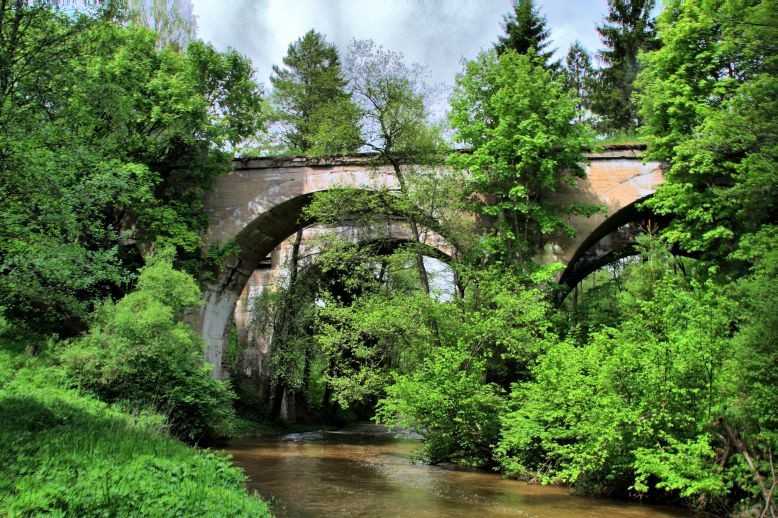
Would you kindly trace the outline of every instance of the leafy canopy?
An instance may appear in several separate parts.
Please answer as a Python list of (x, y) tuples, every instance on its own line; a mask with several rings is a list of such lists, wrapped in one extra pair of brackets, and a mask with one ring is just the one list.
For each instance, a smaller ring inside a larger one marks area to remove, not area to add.
[(104, 402), (117, 402), (138, 410), (151, 408), (166, 415), (172, 431), (182, 437), (195, 441), (214, 432), (230, 415), (232, 394), (227, 383), (210, 377), (211, 366), (203, 362), (204, 341), (182, 320), (184, 312), (201, 304), (200, 293), (195, 280), (186, 273), (172, 269), (173, 250), (169, 248), (151, 255), (140, 274), (136, 289), (114, 304), (108, 301), (97, 311), (88, 334), (76, 340), (61, 355), (70, 377), (82, 387), (94, 391)]
[(775, 139), (778, 110), (776, 72), (778, 61), (773, 42), (778, 34), (775, 1), (746, 2), (707, 2), (695, 1), (671, 3), (658, 20), (661, 49), (645, 54), (643, 60), (645, 69), (638, 78), (641, 113), (645, 121), (645, 132), (651, 141), (650, 154), (670, 164), (665, 181), (648, 205), (658, 213), (675, 215), (665, 238), (688, 250), (725, 265), (727, 257), (735, 251), (740, 241), (775, 220), (778, 183), (776, 173), (778, 146)]
[(532, 255), (542, 247), (544, 237), (560, 232), (571, 233), (572, 229), (563, 216), (571, 212), (588, 212), (591, 208), (572, 206), (565, 207), (550, 203), (543, 195), (556, 191), (564, 183), (571, 184), (585, 173), (579, 164), (585, 161), (582, 151), (588, 131), (576, 121), (576, 99), (532, 54), (526, 55), (508, 51), (499, 56), (493, 51), (483, 53), (475, 60), (468, 63), (464, 74), (458, 76), (452, 100), (451, 124), (456, 131), (455, 138), (472, 148), (472, 153), (453, 154), (448, 161), (453, 167), (469, 171), (471, 176), (470, 192), (474, 194), (476, 210), (492, 223), (493, 233), (484, 243), (485, 251), (495, 260), (504, 261), (506, 266), (513, 264), (527, 265)]
[(361, 145), (358, 122), (359, 114), (346, 89), (347, 81), (344, 79), (337, 50), (334, 45), (327, 43), (323, 35), (311, 30), (289, 46), (283, 61), (285, 68), (274, 65), (271, 80), (273, 91), (271, 102), (275, 111), (273, 118), (280, 123), (280, 134), (287, 148), (294, 153), (321, 154), (347, 153), (356, 151)]
[(192, 42), (183, 54), (157, 44), (156, 36), (146, 28), (122, 27), (111, 22), (78, 14), (68, 15), (38, 4), (17, 6), (3, 2), (0, 47), (0, 198), (3, 209), (0, 231), (0, 304), (14, 309), (7, 314), (16, 324), (67, 333), (81, 331), (87, 316), (98, 300), (126, 293), (141, 259), (138, 249), (144, 253), (157, 238), (174, 245), (192, 270), (200, 264), (201, 231), (207, 226), (202, 202), (215, 177), (231, 169), (231, 155), (223, 148), (235, 145), (261, 127), (260, 88), (253, 80), (250, 62), (232, 50), (221, 54), (202, 42)]

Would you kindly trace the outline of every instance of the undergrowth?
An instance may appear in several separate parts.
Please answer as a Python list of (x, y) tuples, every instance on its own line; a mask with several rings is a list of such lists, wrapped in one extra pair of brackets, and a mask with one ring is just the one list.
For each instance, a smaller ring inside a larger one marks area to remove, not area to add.
[(0, 514), (7, 516), (270, 516), (266, 504), (257, 497), (247, 494), (245, 474), (231, 465), (228, 457), (220, 453), (192, 448), (169, 436), (163, 416), (148, 411), (131, 415), (85, 394), (68, 388), (62, 368), (47, 363), (44, 350), (39, 357), (28, 356), (20, 345), (0, 343)]

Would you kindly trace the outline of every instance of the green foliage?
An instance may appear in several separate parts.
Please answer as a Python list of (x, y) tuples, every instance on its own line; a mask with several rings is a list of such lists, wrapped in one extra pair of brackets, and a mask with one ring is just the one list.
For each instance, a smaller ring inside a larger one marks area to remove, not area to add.
[(776, 127), (776, 54), (773, 42), (777, 33), (775, 0), (749, 2), (726, 0), (718, 2), (697, 1), (671, 2), (657, 21), (663, 47), (644, 56), (644, 70), (638, 78), (640, 105), (650, 143), (650, 154), (669, 163), (666, 180), (648, 205), (659, 213), (675, 216), (664, 236), (667, 241), (701, 256), (709, 270), (739, 306), (732, 327), (729, 358), (722, 368), (729, 383), (721, 388), (719, 417), (709, 426), (714, 465), (701, 437), (680, 438), (663, 450), (639, 450), (641, 481), (660, 476), (661, 484), (688, 494), (716, 494), (716, 483), (728, 489), (724, 502), (765, 514), (775, 514), (774, 496), (776, 475), (773, 460), (776, 453), (775, 385), (776, 295), (771, 288), (775, 278)]
[(638, 72), (638, 53), (656, 49), (656, 33), (651, 13), (656, 0), (608, 0), (609, 11), (604, 23), (596, 27), (606, 48), (599, 52), (598, 56), (604, 67), (598, 71), (591, 98), (591, 109), (602, 118), (596, 124), (598, 131), (608, 135), (621, 131), (632, 132), (640, 125), (637, 107), (632, 98), (633, 84)]
[(737, 392), (740, 396), (737, 412), (748, 419), (743, 423), (746, 432), (752, 435), (763, 435), (774, 440), (778, 430), (778, 393), (775, 389), (778, 385), (778, 373), (774, 367), (778, 357), (778, 300), (773, 285), (778, 275), (778, 226), (766, 225), (755, 234), (744, 239), (738, 252), (739, 258), (747, 260), (752, 264), (751, 274), (736, 281), (733, 287), (741, 306), (742, 318), (738, 332), (734, 338), (736, 356), (732, 376), (737, 382)]
[(42, 358), (26, 358), (12, 354), (4, 342), (0, 355), (0, 461), (0, 514), (12, 516), (163, 516), (177, 515), (220, 516), (270, 516), (266, 505), (257, 498), (246, 494), (245, 475), (222, 454), (187, 447), (165, 434), (164, 416), (142, 412), (129, 415), (65, 386), (62, 368), (46, 367)]
[(315, 302), (318, 291), (317, 279), (313, 271), (305, 270), (299, 272), (288, 286), (276, 286), (272, 291), (266, 290), (252, 299), (252, 330), (258, 336), (270, 337), (268, 368), (272, 383), (277, 384), (281, 383), (289, 390), (299, 392), (307, 389), (310, 375), (310, 363), (317, 352), (312, 332), (316, 323), (318, 309)]
[(345, 71), (352, 96), (360, 111), (363, 144), (369, 149), (379, 154), (381, 160), (388, 162), (398, 169), (401, 164), (431, 164), (438, 155), (442, 145), (439, 128), (428, 123), (429, 116), (425, 103), (433, 92), (424, 82), (427, 71), (419, 65), (407, 65), (402, 55), (384, 49), (370, 40), (355, 41), (348, 48), (345, 63)]
[(9, 308), (8, 317), (16, 324), (71, 334), (82, 330), (88, 314), (101, 299), (121, 295), (130, 286), (140, 258), (137, 248), (144, 250), (158, 238), (175, 246), (190, 259), (199, 256), (202, 243), (199, 233), (207, 224), (202, 210), (203, 198), (216, 176), (230, 169), (230, 155), (221, 149), (238, 142), (258, 129), (260, 88), (252, 81), (250, 63), (235, 52), (220, 53), (200, 42), (190, 44), (184, 54), (156, 46), (156, 36), (146, 28), (126, 27), (77, 14), (68, 15), (37, 3), (16, 8), (16, 2), (3, 3), (0, 47), (0, 198), (3, 208), (0, 230), (0, 303)]
[(572, 228), (564, 217), (572, 213), (592, 213), (592, 207), (562, 206), (549, 202), (543, 195), (556, 191), (563, 183), (572, 184), (585, 173), (579, 164), (585, 161), (582, 152), (587, 133), (582, 124), (576, 122), (576, 101), (561, 83), (531, 55), (520, 55), (509, 50), (498, 57), (494, 52), (483, 53), (474, 61), (468, 63), (465, 73), (457, 78), (457, 85), (452, 100), (451, 125), (457, 130), (456, 139), (472, 147), (472, 153), (452, 155), (449, 159), (451, 166), (471, 172), (470, 191), (477, 200), (474, 208), (489, 219), (494, 232), (485, 245), (486, 253), (497, 255), (489, 260), (502, 260), (507, 265), (517, 262), (524, 267), (535, 252), (541, 248), (543, 238), (558, 232), (572, 234)]
[(505, 392), (511, 381), (526, 377), (535, 358), (556, 341), (548, 317), (550, 308), (542, 292), (535, 288), (523, 288), (516, 279), (496, 268), (466, 275), (465, 297), (446, 304), (428, 302), (435, 306), (429, 331), (435, 340), (434, 347), (417, 346), (421, 356), (404, 372), (400, 370), (393, 373), (393, 383), (386, 388), (386, 396), (379, 402), (377, 418), (385, 424), (407, 426), (425, 436), (424, 455), (434, 462), (450, 460), (473, 465), (485, 466), (494, 464), (492, 449), (498, 439), (499, 417), (506, 404)]
[(553, 68), (559, 63), (548, 63), (553, 54), (553, 50), (544, 51), (550, 44), (549, 38), (550, 32), (546, 26), (546, 18), (540, 14), (533, 0), (516, 0), (513, 7), (513, 13), (504, 17), (504, 30), (507, 35), (498, 37), (498, 43), (494, 46), (499, 55), (511, 49), (519, 54), (532, 54), (538, 57), (543, 66)]
[(174, 433), (190, 440), (196, 440), (209, 434), (231, 415), (231, 392), (225, 383), (210, 377), (211, 367), (202, 361), (203, 341), (181, 320), (185, 309), (200, 306), (199, 291), (194, 280), (188, 274), (172, 269), (172, 249), (167, 249), (152, 256), (140, 274), (136, 289), (116, 303), (107, 302), (97, 312), (88, 334), (76, 340), (62, 352), (62, 360), (70, 376), (79, 386), (92, 391), (106, 402), (121, 402), (132, 409), (152, 408), (165, 414)]
[(344, 408), (355, 403), (369, 403), (382, 393), (391, 370), (413, 364), (418, 352), (433, 340), (428, 327), (429, 297), (421, 292), (411, 249), (401, 248), (393, 253), (382, 252), (380, 240), (373, 245), (355, 246), (345, 242), (335, 242), (317, 258), (316, 268), (319, 273), (319, 301), (318, 319), (314, 335), (317, 347), (327, 360), (324, 381), (329, 388), (332, 400)]
[(769, 288), (775, 276), (775, 228), (765, 227), (737, 254), (754, 265), (750, 275), (725, 285), (713, 281), (703, 263), (682, 262), (668, 255), (651, 235), (641, 241), (644, 255), (642, 262), (630, 262), (618, 275), (583, 294), (584, 310), (570, 317), (582, 328), (574, 328), (565, 341), (551, 345), (538, 361), (527, 381), (514, 385), (508, 411), (502, 417), (501, 437), (496, 453), (503, 470), (510, 475), (572, 484), (583, 490), (601, 493), (653, 492), (658, 489), (683, 498), (695, 506), (721, 512), (736, 507), (764, 506), (776, 475), (769, 462), (775, 455), (775, 348), (778, 338), (774, 315), (777, 295)]
[(588, 51), (583, 47), (579, 41), (575, 41), (569, 48), (566, 56), (564, 62), (563, 74), (565, 87), (569, 90), (574, 93), (578, 100), (576, 108), (579, 122), (584, 120), (591, 103), (591, 92), (595, 85), (594, 80), (594, 70), (592, 66), (591, 57)]
[(587, 344), (560, 343), (554, 346), (537, 364), (533, 380), (516, 386), (512, 395), (512, 411), (503, 419), (503, 436), (498, 449), (503, 467), (512, 475), (534, 475), (545, 481), (576, 483), (593, 490), (625, 490), (634, 483), (635, 469), (644, 469), (635, 459), (635, 452), (641, 448), (662, 451), (668, 444), (697, 439), (725, 406), (723, 394), (731, 381), (723, 372), (730, 353), (731, 302), (712, 284), (701, 285), (669, 272), (665, 264), (656, 269), (648, 262), (635, 267), (626, 290), (618, 294), (617, 303), (620, 316), (618, 325), (593, 332)]
[(500, 390), (496, 385), (485, 383), (485, 360), (482, 355), (474, 355), (467, 344), (461, 342), (435, 348), (411, 374), (394, 374), (393, 382), (386, 390), (387, 396), (379, 402), (376, 419), (387, 424), (405, 426), (424, 434), (424, 456), (432, 463), (451, 460), (470, 465), (483, 466), (489, 462), (491, 455), (490, 448), (498, 436), (499, 422), (497, 418), (504, 403)]
[(339, 57), (335, 46), (326, 42), (323, 35), (311, 30), (289, 46), (283, 61), (286, 68), (274, 66), (271, 81), (273, 88), (272, 103), (275, 110), (274, 119), (281, 124), (280, 134), (289, 151), (293, 153), (314, 154), (325, 154), (348, 153), (356, 151), (361, 145), (358, 122), (359, 112), (345, 88), (347, 83), (342, 74)]
[(127, 17), (131, 23), (151, 28), (156, 33), (158, 41), (161, 45), (169, 45), (177, 49), (185, 48), (187, 44), (196, 38), (197, 28), (197, 21), (191, 0), (125, 0), (123, 8)]
[(769, 43), (776, 37), (775, 1), (745, 2), (744, 1), (672, 3), (659, 18), (659, 34), (663, 47), (644, 56), (645, 71), (639, 76), (641, 113), (645, 121), (651, 155), (670, 164), (665, 183), (649, 203), (652, 209), (662, 214), (674, 214), (674, 219), (665, 235), (668, 240), (727, 267), (727, 256), (737, 249), (739, 241), (774, 219), (776, 194), (776, 122), (778, 113), (775, 48)]
[(401, 372), (413, 365), (427, 352), (434, 339), (434, 330), (429, 326), (432, 301), (425, 293), (405, 294), (386, 289), (378, 293), (364, 294), (348, 306), (329, 299), (322, 311), (322, 323), (316, 335), (317, 344), (330, 360), (331, 364), (326, 374), (326, 381), (331, 388), (333, 398), (343, 409), (355, 402), (370, 401), (383, 393), (393, 371)]
[(641, 492), (649, 490), (648, 480), (652, 476), (659, 479), (655, 487), (671, 491), (678, 491), (681, 497), (690, 497), (699, 495), (712, 496), (724, 496), (728, 490), (720, 472), (720, 468), (715, 462), (715, 450), (711, 447), (712, 439), (708, 434), (703, 433), (682, 443), (668, 436), (661, 448), (638, 448), (635, 452), (636, 480), (634, 488)]

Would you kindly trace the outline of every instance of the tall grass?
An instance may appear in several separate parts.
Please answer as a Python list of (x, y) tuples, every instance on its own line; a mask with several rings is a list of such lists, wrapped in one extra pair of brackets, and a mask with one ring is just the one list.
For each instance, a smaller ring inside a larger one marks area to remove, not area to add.
[(258, 497), (247, 494), (244, 475), (223, 454), (191, 448), (167, 435), (164, 417), (151, 413), (129, 414), (67, 387), (62, 369), (45, 363), (43, 359), (30, 357), (13, 347), (0, 343), (0, 501), (0, 516), (270, 516), (267, 507)]
[(647, 144), (648, 140), (639, 134), (626, 132), (618, 132), (607, 136), (599, 137), (591, 141), (590, 145), (593, 147), (605, 147), (618, 145), (619, 146), (642, 146)]

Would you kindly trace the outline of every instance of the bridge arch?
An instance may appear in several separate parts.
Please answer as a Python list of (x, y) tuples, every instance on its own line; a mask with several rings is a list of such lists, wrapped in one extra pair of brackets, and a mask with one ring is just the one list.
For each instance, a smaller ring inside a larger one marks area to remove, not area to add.
[[(409, 225), (390, 221), (377, 228), (367, 228), (345, 224), (335, 226), (315, 224), (304, 229), (298, 250), (298, 272), (317, 272), (318, 255), (334, 238), (356, 248), (369, 248), (379, 256), (390, 255), (403, 246), (411, 245), (425, 257), (430, 277), (435, 286), (445, 286), (443, 293), (436, 290), (436, 295), (446, 299), (454, 297), (453, 288), (454, 275), (450, 267), (442, 266), (451, 261), (452, 248), (440, 235), (420, 244), (414, 238)], [(274, 250), (269, 261), (265, 261), (254, 271), (237, 300), (233, 317), (235, 337), (240, 345), (240, 355), (230, 360), (230, 373), (239, 373), (258, 387), (259, 393), (269, 397), (269, 374), (267, 364), (271, 351), (268, 336), (256, 333), (251, 324), (255, 310), (253, 300), (267, 290), (286, 282), (289, 271), (287, 267), (291, 259), (297, 236), (290, 236)], [(453, 290), (449, 293), (445, 291), (450, 283)], [(338, 273), (342, 274), (349, 272), (347, 268)], [(434, 259), (432, 263), (427, 262), (427, 257)]]
[[(239, 250), (236, 255), (228, 259), (226, 267), (215, 280), (204, 284), (204, 305), (189, 319), (207, 343), (206, 360), (214, 366), (214, 376), (224, 377), (228, 374), (225, 363), (225, 354), (233, 312), (240, 295), (257, 266), (287, 237), (316, 222), (304, 217), (303, 209), (310, 203), (316, 193), (343, 187), (349, 187), (372, 192), (396, 191), (400, 186), (390, 167), (373, 165), (370, 155), (321, 159), (259, 159), (235, 162), (233, 172), (217, 180), (214, 191), (206, 201), (206, 210), (212, 223), (205, 236), (208, 243), (233, 241)], [(445, 252), (446, 247), (438, 238), (431, 246)], [(441, 237), (433, 232), (429, 236)]]
[(590, 233), (574, 253), (560, 276), (559, 283), (563, 288), (560, 293), (560, 298), (564, 298), (569, 292), (587, 276), (600, 268), (625, 257), (638, 254), (638, 250), (635, 245), (637, 237), (648, 230), (665, 227), (669, 218), (656, 216), (653, 212), (642, 206), (643, 202), (650, 198), (650, 194), (625, 206), (609, 217)]
[[(205, 205), (211, 224), (205, 237), (207, 244), (234, 240), (240, 251), (229, 260), (225, 270), (214, 280), (205, 284), (203, 307), (190, 319), (207, 343), (207, 359), (214, 367), (214, 375), (222, 377), (227, 374), (223, 360), (231, 319), (236, 302), (254, 269), (284, 239), (312, 223), (301, 218), (302, 211), (316, 193), (339, 187), (352, 187), (370, 191), (397, 190), (400, 185), (389, 166), (375, 166), (370, 155), (318, 158), (267, 158), (235, 161), (233, 173), (219, 178)], [(587, 251), (619, 227), (621, 219), (631, 219), (637, 203), (653, 193), (662, 180), (662, 166), (657, 162), (643, 162), (640, 157), (642, 149), (621, 147), (590, 155), (586, 178), (577, 180), (577, 185), (562, 189), (553, 195), (551, 201), (562, 204), (593, 203), (603, 206), (604, 212), (591, 217), (571, 217), (570, 222), (577, 232), (573, 237), (559, 235), (545, 246), (540, 261), (559, 261), (566, 265), (573, 265), (563, 282), (572, 282)]]

